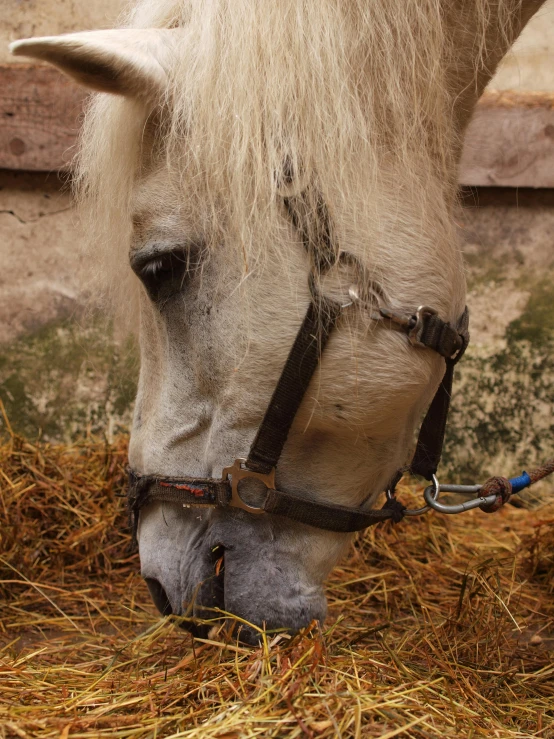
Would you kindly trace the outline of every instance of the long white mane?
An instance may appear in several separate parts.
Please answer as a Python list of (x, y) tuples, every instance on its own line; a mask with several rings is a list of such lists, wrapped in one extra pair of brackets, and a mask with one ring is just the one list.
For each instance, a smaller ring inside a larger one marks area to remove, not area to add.
[[(472, 44), (470, 86), (478, 86), (480, 75), (489, 62), (489, 36), (509, 35), (515, 2), (497, 0), (503, 10), (491, 31), (488, 18), (492, 0), (280, 0), (276, 3), (253, 0), (139, 0), (124, 22), (128, 27), (183, 28), (163, 107), (148, 122), (138, 102), (95, 94), (86, 117), (77, 169), (77, 190), (89, 219), (88, 230), (92, 235), (88, 265), (98, 264), (98, 290), (120, 297), (127, 306), (136, 289), (126, 262), (130, 224), (129, 199), (132, 182), (139, 172), (147, 136), (153, 129), (167, 166), (186, 174), (186, 189), (181, 196), (209, 221), (210, 240), (215, 244), (232, 234), (247, 272), (263, 254), (260, 246), (279, 225), (284, 166), (294, 174), (297, 188), (300, 182), (315, 182), (329, 207), (339, 238), (356, 240), (357, 223), (373, 223), (372, 232), (364, 235), (366, 255), (379, 243), (379, 264), (398, 258), (396, 244), (433, 238), (437, 244), (451, 240), (450, 211), (455, 190), (455, 158), (461, 132), (454, 119), (461, 118), (459, 92), (454, 95), (451, 75), (468, 73), (453, 63), (464, 43)], [(473, 28), (469, 42), (465, 29)]]

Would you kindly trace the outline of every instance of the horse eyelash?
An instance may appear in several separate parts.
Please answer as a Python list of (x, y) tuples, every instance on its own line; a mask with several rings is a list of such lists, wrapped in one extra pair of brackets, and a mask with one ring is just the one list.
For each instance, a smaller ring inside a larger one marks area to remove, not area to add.
[(152, 301), (156, 303), (160, 308), (164, 307), (169, 300), (183, 291), (187, 282), (200, 267), (202, 262), (202, 250), (192, 247), (176, 247), (172, 250), (155, 254), (145, 258), (138, 255), (131, 256), (131, 268), (143, 283)]

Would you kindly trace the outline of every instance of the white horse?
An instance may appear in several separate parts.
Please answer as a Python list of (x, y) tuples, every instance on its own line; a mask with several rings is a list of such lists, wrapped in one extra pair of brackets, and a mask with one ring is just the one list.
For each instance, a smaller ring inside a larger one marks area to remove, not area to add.
[[(498, 64), (541, 0), (212, 0), (139, 0), (121, 29), (24, 40), (12, 45), (13, 53), (50, 62), (82, 84), (102, 93), (93, 97), (84, 126), (76, 180), (91, 235), (87, 258), (105, 297), (116, 300), (122, 315), (140, 324), (141, 368), (130, 447), (130, 465), (143, 475), (215, 477), (237, 457), (246, 456), (311, 298), (307, 279), (312, 265), (282, 200), (313, 189), (324, 200), (332, 223), (333, 241), (363, 264), (365, 280), (379, 285), (388, 305), (404, 311), (428, 303), (447, 321), (456, 321), (465, 304), (464, 270), (455, 225), (457, 167), (463, 133), (475, 103)], [(344, 311), (296, 416), (277, 469), (276, 486), (305, 499), (368, 508), (407, 457), (414, 430), (444, 374), (444, 361), (436, 352), (410, 346), (403, 334), (383, 329), (363, 303)], [(326, 615), (323, 581), (348, 545), (350, 535), (326, 531), (271, 514), (255, 515), (233, 508), (203, 509), (156, 501), (141, 509), (138, 535), (142, 572), (161, 611), (205, 615), (204, 606), (216, 606), (258, 627), (297, 629)], [(224, 553), (224, 573), (215, 579), (212, 550)]]

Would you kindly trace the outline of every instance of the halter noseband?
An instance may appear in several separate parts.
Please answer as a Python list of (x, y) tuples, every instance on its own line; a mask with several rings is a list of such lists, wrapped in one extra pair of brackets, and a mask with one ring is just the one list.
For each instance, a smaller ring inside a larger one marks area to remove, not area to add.
[[(241, 509), (255, 515), (272, 513), (318, 528), (342, 533), (358, 531), (386, 520), (400, 521), (405, 514), (405, 507), (391, 494), (404, 471), (408, 470), (429, 480), (435, 475), (441, 456), (451, 393), (454, 367), (465, 351), (469, 340), (467, 306), (455, 326), (440, 319), (434, 309), (422, 305), (411, 314), (402, 314), (380, 304), (371, 313), (371, 318), (387, 328), (403, 332), (413, 346), (432, 349), (445, 358), (446, 371), (423, 421), (411, 465), (398, 471), (389, 485), (389, 493), (385, 505), (379, 510), (347, 507), (308, 500), (275, 488), (275, 471), (290, 429), (331, 333), (343, 311), (360, 299), (354, 289), (349, 290), (351, 301), (345, 305), (320, 294), (316, 286), (315, 275), (310, 273), (311, 300), (270, 401), (246, 459), (236, 459), (233, 465), (224, 469), (221, 478), (169, 477), (154, 475), (140, 475), (130, 469), (128, 499), (134, 537), (137, 532), (140, 509), (154, 501), (177, 503), (186, 508), (200, 506)], [(328, 214), (322, 199), (317, 200), (315, 238), (301, 221), (292, 200), (286, 199), (285, 204), (294, 225), (303, 235), (304, 244), (313, 262), (315, 273), (321, 275), (340, 261), (355, 262), (355, 258), (345, 252), (336, 253), (333, 248)], [(240, 493), (240, 483), (246, 479), (255, 479), (267, 489), (263, 505), (256, 507), (245, 502)]]

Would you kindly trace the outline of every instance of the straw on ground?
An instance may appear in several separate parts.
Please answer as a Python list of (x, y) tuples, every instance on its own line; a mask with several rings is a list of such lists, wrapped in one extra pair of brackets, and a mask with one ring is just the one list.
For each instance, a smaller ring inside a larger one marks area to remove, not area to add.
[[(328, 584), (330, 615), (325, 625), (313, 624), (295, 638), (268, 633), (257, 650), (237, 644), (234, 633), (215, 629), (208, 640), (194, 640), (170, 620), (157, 616), (139, 573), (137, 554), (130, 552), (124, 501), (126, 442), (122, 438), (112, 445), (90, 439), (68, 447), (29, 442), (12, 435), (0, 449), (1, 577), (0, 636), (0, 737), (75, 739), (82, 737), (240, 739), (250, 737), (345, 737), (501, 737), (554, 737), (554, 505), (531, 511), (509, 507), (489, 517), (479, 511), (452, 518), (433, 516), (372, 529), (359, 538)], [(400, 495), (415, 502), (413, 490), (403, 488)]]

